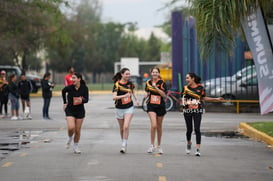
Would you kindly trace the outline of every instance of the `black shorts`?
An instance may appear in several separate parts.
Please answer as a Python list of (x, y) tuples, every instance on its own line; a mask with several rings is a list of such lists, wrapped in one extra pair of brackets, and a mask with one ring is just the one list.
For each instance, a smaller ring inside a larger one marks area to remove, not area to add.
[(68, 109), (65, 109), (66, 118), (67, 117), (73, 117), (77, 119), (83, 119), (85, 116), (85, 110), (79, 111), (75, 112), (77, 111), (72, 111)]
[(157, 116), (164, 116), (166, 113), (166, 109), (163, 107), (155, 107), (148, 104), (147, 107), (147, 112), (155, 112)]
[(26, 101), (30, 101), (30, 96), (28, 95), (21, 95), (21, 99)]

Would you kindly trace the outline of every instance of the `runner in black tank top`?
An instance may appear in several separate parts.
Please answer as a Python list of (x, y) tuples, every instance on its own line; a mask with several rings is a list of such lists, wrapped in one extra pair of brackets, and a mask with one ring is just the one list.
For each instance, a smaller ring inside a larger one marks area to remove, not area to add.
[(130, 81), (129, 82), (130, 76), (130, 72), (128, 68), (122, 68), (120, 72), (116, 73), (113, 78), (112, 78), (114, 82), (113, 91), (113, 100), (115, 101), (116, 115), (120, 128), (120, 132), (122, 143), (120, 151), (122, 153), (126, 153), (127, 149), (127, 144), (129, 133), (129, 129), (130, 123), (132, 119), (134, 110), (134, 105), (132, 99), (133, 97), (135, 100), (137, 105), (139, 105), (139, 103), (137, 100), (134, 89), (135, 88), (134, 84)]
[(148, 153), (152, 153), (154, 152), (156, 147), (155, 144), (155, 137), (157, 133), (158, 152), (163, 155), (163, 150), (161, 146), (162, 128), (163, 119), (165, 114), (166, 114), (164, 98), (166, 97), (167, 89), (165, 82), (161, 79), (160, 78), (160, 72), (159, 68), (152, 68), (151, 73), (152, 79), (146, 82), (146, 85), (145, 89), (146, 93), (146, 97), (149, 96), (149, 98), (147, 104), (147, 112), (149, 116), (151, 122), (150, 135), (151, 143), (147, 151)]
[(195, 74), (193, 73), (188, 73), (186, 76), (186, 80), (187, 84), (183, 89), (181, 93), (182, 97), (182, 103), (184, 107), (183, 111), (187, 129), (186, 135), (187, 139), (187, 144), (186, 153), (189, 154), (191, 150), (191, 137), (193, 129), (193, 122), (191, 121), (194, 121), (194, 129), (196, 136), (196, 145), (197, 149), (195, 154), (196, 156), (200, 156), (201, 139), (200, 124), (201, 126), (202, 113), (204, 112), (203, 107), (202, 101), (220, 101), (224, 99), (222, 98), (214, 98), (206, 97), (204, 87), (200, 84), (201, 80), (201, 78)]

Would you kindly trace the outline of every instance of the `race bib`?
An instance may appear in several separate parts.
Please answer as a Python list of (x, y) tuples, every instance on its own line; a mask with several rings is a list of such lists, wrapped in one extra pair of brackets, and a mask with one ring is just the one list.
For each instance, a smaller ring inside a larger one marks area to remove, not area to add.
[(73, 97), (73, 105), (78, 105), (82, 104), (82, 97)]
[(192, 104), (187, 106), (189, 107), (187, 108), (192, 109), (198, 109), (198, 105), (194, 104)]
[(155, 95), (151, 95), (150, 102), (152, 104), (158, 104), (158, 106), (161, 102), (161, 96)]
[(127, 104), (131, 102), (131, 98), (129, 97), (125, 97), (121, 99), (122, 103), (123, 104)]

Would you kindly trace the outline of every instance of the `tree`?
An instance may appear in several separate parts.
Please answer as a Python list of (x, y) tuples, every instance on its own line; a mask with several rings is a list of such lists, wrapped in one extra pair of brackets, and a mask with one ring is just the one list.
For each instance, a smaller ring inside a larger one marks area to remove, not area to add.
[(147, 46), (145, 60), (148, 61), (160, 61), (160, 56), (161, 50), (160, 52), (162, 42), (157, 38), (156, 38), (154, 34), (152, 33), (150, 36), (149, 41), (148, 39)]
[(52, 25), (55, 19), (59, 17), (60, 13), (58, 5), (64, 1), (60, 0), (50, 0), (46, 1), (40, 0), (2, 0), (0, 3), (0, 28), (1, 32), (0, 37), (0, 56), (6, 57), (10, 63), (14, 61), (14, 64), (21, 65), (23, 69), (27, 69), (27, 62), (26, 58), (32, 56), (42, 48), (44, 41), (55, 29)]
[(73, 66), (78, 71), (84, 72), (85, 71), (89, 71), (90, 65), (89, 61), (94, 59), (95, 45), (96, 26), (100, 20), (101, 12), (101, 7), (98, 0), (94, 0), (90, 1), (83, 1), (76, 7), (70, 7), (76, 13), (69, 15), (64, 18), (60, 24), (62, 25), (57, 35), (65, 36), (67, 41), (62, 41), (62, 39), (57, 39), (52, 38), (52, 40), (48, 42), (47, 47), (48, 56), (50, 67), (54, 70), (61, 72), (65, 71), (68, 66)]

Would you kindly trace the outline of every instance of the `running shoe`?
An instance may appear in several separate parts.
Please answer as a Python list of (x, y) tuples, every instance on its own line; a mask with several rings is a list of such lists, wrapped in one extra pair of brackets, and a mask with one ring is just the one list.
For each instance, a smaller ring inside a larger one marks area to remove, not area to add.
[(81, 152), (78, 146), (74, 146), (73, 149), (74, 149), (74, 153), (77, 154), (81, 154)]
[(191, 144), (187, 144), (186, 151), (187, 154), (190, 154), (191, 150)]
[(151, 144), (147, 151), (147, 153), (153, 153), (154, 151), (154, 146), (152, 145)]
[(11, 120), (18, 120), (18, 117), (14, 116), (13, 117), (12, 115)]
[(199, 156), (201, 156), (200, 151), (198, 148), (195, 154), (195, 156), (201, 157)]
[(127, 146), (122, 146), (120, 150), (120, 153), (124, 153), (122, 154), (126, 153), (127, 150)]
[(71, 141), (69, 139), (66, 144), (66, 149), (69, 149), (71, 144)]
[(158, 147), (158, 152), (159, 154), (163, 154), (164, 153), (162, 148), (159, 146)]

